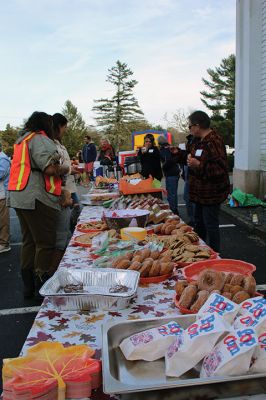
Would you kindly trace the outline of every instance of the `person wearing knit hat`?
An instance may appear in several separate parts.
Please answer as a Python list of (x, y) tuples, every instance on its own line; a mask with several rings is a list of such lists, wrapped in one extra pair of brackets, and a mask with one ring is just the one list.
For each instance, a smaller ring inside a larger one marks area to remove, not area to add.
[(174, 213), (178, 215), (178, 185), (180, 174), (180, 168), (178, 163), (177, 156), (171, 152), (171, 148), (165, 136), (158, 136), (158, 141), (163, 171), (165, 177), (167, 194), (167, 198), (170, 208)]

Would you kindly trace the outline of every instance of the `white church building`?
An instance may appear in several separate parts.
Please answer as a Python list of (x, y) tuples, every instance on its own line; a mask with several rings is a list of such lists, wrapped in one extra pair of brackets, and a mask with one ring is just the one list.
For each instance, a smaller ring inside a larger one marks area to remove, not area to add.
[(235, 162), (233, 174), (233, 186), (238, 188), (247, 193), (251, 193), (263, 199), (266, 194), (266, 0), (237, 0), (236, 5), (236, 94), (235, 157)]

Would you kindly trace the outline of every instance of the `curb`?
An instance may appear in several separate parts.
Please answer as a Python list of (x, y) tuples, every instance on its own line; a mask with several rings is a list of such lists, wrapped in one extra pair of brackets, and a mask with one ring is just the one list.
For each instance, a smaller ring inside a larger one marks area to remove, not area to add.
[(260, 237), (266, 241), (266, 226), (262, 225), (256, 225), (241, 216), (238, 212), (231, 208), (225, 205), (221, 205), (221, 212), (225, 214), (230, 216), (234, 221), (249, 231), (250, 233), (255, 234)]

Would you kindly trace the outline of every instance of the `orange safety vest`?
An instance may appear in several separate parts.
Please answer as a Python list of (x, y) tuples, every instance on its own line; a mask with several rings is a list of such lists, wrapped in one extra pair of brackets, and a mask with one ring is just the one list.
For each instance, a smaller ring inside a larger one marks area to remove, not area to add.
[[(27, 185), (30, 175), (31, 171), (31, 167), (29, 151), (28, 144), (33, 137), (37, 132), (33, 132), (28, 135), (18, 144), (14, 144), (14, 153), (11, 166), (10, 173), (10, 177), (9, 181), (8, 190), (13, 191), (22, 191)], [(48, 193), (58, 196), (61, 194), (61, 178), (56, 176), (49, 176), (43, 173), (45, 182), (45, 188)], [(47, 137), (46, 133), (42, 131), (37, 133)]]

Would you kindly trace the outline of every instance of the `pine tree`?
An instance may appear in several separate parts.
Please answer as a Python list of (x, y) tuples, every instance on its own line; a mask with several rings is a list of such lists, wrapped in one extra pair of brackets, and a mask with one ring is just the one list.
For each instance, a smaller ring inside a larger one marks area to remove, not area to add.
[(143, 113), (140, 108), (137, 100), (133, 94), (133, 89), (138, 82), (130, 77), (134, 74), (127, 65), (126, 63), (123, 63), (118, 60), (115, 66), (108, 70), (107, 81), (108, 82), (115, 86), (115, 93), (113, 97), (109, 99), (108, 98), (96, 100), (94, 100), (96, 104), (93, 108), (97, 115), (95, 118), (98, 126), (101, 126), (104, 132), (116, 149), (119, 149), (120, 145), (127, 142), (130, 135), (130, 132), (127, 124), (134, 121), (141, 121)]
[(0, 139), (2, 143), (4, 152), (9, 156), (13, 155), (13, 147), (16, 141), (18, 136), (19, 128), (15, 128), (13, 127), (9, 124), (7, 124), (5, 130), (0, 132)]
[(234, 131), (235, 109), (235, 55), (231, 54), (229, 57), (222, 59), (220, 66), (213, 69), (209, 68), (207, 72), (210, 78), (209, 80), (203, 78), (203, 83), (209, 89), (200, 92), (203, 97), (201, 100), (208, 109), (212, 111), (212, 116), (213, 126), (216, 126), (225, 137), (227, 143), (232, 145), (234, 141)]
[(78, 151), (81, 150), (84, 144), (84, 139), (86, 135), (90, 135), (93, 139), (97, 138), (96, 132), (92, 129), (86, 126), (86, 124), (76, 106), (69, 100), (67, 100), (63, 109), (62, 114), (66, 117), (68, 121), (66, 134), (64, 135), (63, 142), (69, 152), (70, 156), (75, 156)]

